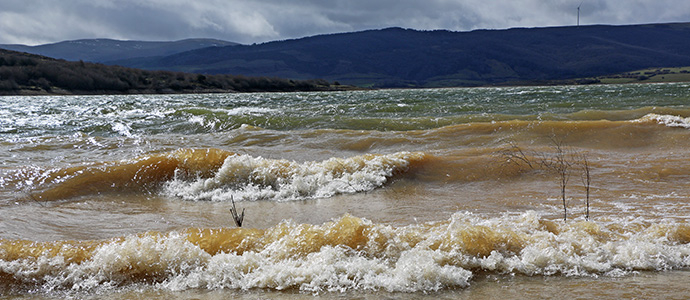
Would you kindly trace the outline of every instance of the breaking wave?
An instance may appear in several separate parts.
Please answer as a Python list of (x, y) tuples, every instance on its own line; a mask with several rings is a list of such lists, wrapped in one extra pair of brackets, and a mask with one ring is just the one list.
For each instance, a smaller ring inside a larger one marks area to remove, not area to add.
[(644, 116), (644, 117), (638, 120), (641, 122), (646, 122), (650, 121), (670, 127), (678, 127), (690, 129), (690, 117), (685, 117), (673, 115), (663, 115), (651, 113)]
[(180, 149), (167, 153), (151, 155), (129, 160), (101, 163), (55, 169), (27, 168), (21, 169), (0, 180), (0, 186), (19, 190), (28, 189), (32, 191), (31, 197), (44, 201), (49, 201), (110, 192), (139, 192), (149, 190), (172, 178), (177, 174), (184, 174), (188, 176), (205, 177), (211, 176), (222, 164), (225, 158), (234, 153), (217, 149)]
[(218, 149), (182, 149), (168, 153), (145, 156), (138, 159), (46, 170), (31, 168), (21, 170), (0, 180), (0, 186), (18, 189), (32, 189), (30, 197), (36, 200), (49, 201), (106, 193), (149, 192), (160, 192), (165, 195), (190, 200), (211, 200), (215, 201), (246, 200), (288, 200), (329, 197), (338, 194), (364, 192), (383, 186), (390, 179), (407, 171), (415, 165), (423, 162), (427, 156), (423, 153), (402, 152), (384, 155), (370, 154), (346, 158), (333, 158), (320, 162), (299, 162), (280, 159), (269, 159), (238, 154)]
[(690, 267), (690, 228), (687, 224), (646, 222), (642, 220), (575, 221), (567, 223), (547, 220), (534, 212), (526, 212), (520, 215), (487, 218), (460, 212), (444, 221), (399, 227), (380, 224), (348, 215), (320, 225), (298, 224), (288, 220), (266, 229), (204, 229), (192, 228), (166, 233), (150, 232), (108, 240), (84, 241), (34, 242), (21, 240), (0, 240), (0, 287), (15, 290), (40, 286), (44, 290), (90, 291), (111, 289), (134, 284), (145, 284), (165, 290), (210, 289), (296, 289), (309, 292), (332, 291), (372, 291), (377, 290), (411, 292), (467, 287), (476, 273), (558, 276), (622, 276), (638, 271), (658, 271)]
[(165, 194), (189, 200), (229, 201), (230, 199), (247, 201), (258, 200), (271, 200), (280, 201), (311, 198), (323, 198), (345, 193), (366, 192), (382, 186), (391, 178), (407, 171), (415, 164), (425, 160), (425, 154), (419, 153), (400, 152), (395, 154), (381, 155), (371, 154), (346, 158), (333, 158), (320, 162), (299, 162), (280, 159), (269, 159), (247, 155), (233, 155), (226, 158), (222, 166), (212, 178), (202, 178), (192, 181), (185, 177), (168, 181), (163, 189)]

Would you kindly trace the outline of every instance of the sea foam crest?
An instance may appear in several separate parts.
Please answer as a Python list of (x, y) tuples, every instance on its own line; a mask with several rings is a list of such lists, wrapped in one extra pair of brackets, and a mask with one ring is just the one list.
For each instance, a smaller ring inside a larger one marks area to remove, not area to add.
[(690, 228), (687, 224), (667, 223), (649, 223), (644, 226), (619, 219), (600, 223), (583, 221), (563, 222), (546, 220), (533, 211), (519, 215), (488, 218), (459, 211), (446, 221), (397, 227), (376, 223), (348, 215), (320, 225), (300, 224), (288, 220), (267, 229), (191, 229), (163, 234), (152, 232), (105, 241), (93, 241), (99, 245), (88, 251), (79, 244), (59, 243), (51, 244), (24, 243), (18, 248), (13, 241), (0, 240), (0, 278), (31, 287), (37, 285), (47, 290), (97, 291), (144, 283), (166, 290), (213, 289), (245, 289), (262, 288), (279, 290), (295, 288), (305, 292), (375, 291), (406, 292), (432, 291), (469, 286), (474, 275), (481, 273), (558, 276), (623, 276), (639, 270), (659, 271), (690, 268)]
[(424, 153), (399, 152), (394, 154), (382, 155), (371, 154), (347, 158), (333, 158), (320, 162), (299, 162), (280, 159), (269, 159), (247, 155), (233, 155), (226, 158), (222, 166), (212, 178), (202, 178), (191, 181), (177, 177), (164, 186), (164, 194), (183, 198), (187, 200), (210, 200), (214, 201), (245, 200), (271, 200), (280, 201), (311, 198), (324, 198), (339, 194), (369, 191), (382, 186), (393, 176), (408, 170), (412, 162), (424, 159)]
[(677, 127), (686, 128), (690, 129), (690, 117), (684, 117), (672, 115), (662, 115), (658, 114), (650, 113), (638, 120), (641, 122), (651, 121), (670, 127)]

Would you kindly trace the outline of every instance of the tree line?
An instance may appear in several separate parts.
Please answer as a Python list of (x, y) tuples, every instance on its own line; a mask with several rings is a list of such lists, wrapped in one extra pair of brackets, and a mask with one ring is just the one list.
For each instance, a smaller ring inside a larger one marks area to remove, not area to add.
[(153, 71), (91, 63), (80, 61), (76, 62), (61, 60), (30, 54), (0, 49), (0, 94), (91, 94), (104, 93), (109, 94), (146, 93), (183, 93), (206, 92), (278, 92), (334, 90), (342, 88), (339, 84), (320, 79), (308, 80), (294, 80), (279, 78), (257, 77), (249, 77), (238, 75), (212, 75), (165, 71)]

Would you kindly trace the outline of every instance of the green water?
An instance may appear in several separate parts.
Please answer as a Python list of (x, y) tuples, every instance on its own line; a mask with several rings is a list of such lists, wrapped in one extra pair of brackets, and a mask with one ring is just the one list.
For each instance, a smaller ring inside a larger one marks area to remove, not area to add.
[[(1, 107), (0, 130), (4, 137), (36, 137), (80, 133), (94, 136), (133, 135), (147, 135), (172, 132), (183, 134), (212, 133), (236, 129), (244, 125), (277, 130), (320, 129), (399, 130), (427, 129), (470, 122), (505, 120), (513, 119), (576, 120), (598, 119), (600, 115), (575, 114), (590, 111), (603, 112), (640, 109), (646, 107), (687, 108), (690, 91), (687, 84), (651, 84), (647, 85), (529, 87), (405, 90), (385, 90), (344, 92), (184, 95), (92, 96), (0, 97)], [(610, 118), (640, 118), (644, 113), (640, 112), (632, 116), (617, 116), (611, 112)]]

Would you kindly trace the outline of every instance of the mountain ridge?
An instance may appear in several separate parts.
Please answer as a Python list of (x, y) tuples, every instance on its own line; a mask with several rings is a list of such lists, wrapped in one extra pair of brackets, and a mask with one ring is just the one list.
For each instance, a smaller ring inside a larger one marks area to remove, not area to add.
[(136, 61), (128, 60), (108, 62), (146, 69), (158, 69), (213, 74), (241, 74), (249, 76), (273, 76), (299, 79), (318, 78), (362, 86), (379, 87), (419, 87), (487, 85), (526, 81), (559, 80), (605, 75), (652, 67), (689, 66), (690, 59), (690, 23), (621, 25), (600, 25), (531, 28), (519, 28), (457, 32), (445, 30), (423, 31), (399, 28), (391, 28), (323, 35), (251, 45), (199, 49), (162, 57)]
[(96, 39), (85, 39), (71, 40), (54, 43), (32, 46), (16, 44), (4, 44), (0, 45), (0, 49), (11, 50), (71, 61), (82, 61), (102, 63), (113, 60), (141, 58), (146, 57), (160, 57), (202, 48), (211, 47), (233, 46), (240, 44), (216, 39), (194, 38), (172, 41), (154, 41), (122, 40), (102, 38)]
[(130, 57), (117, 56), (101, 63), (150, 70), (162, 70), (209, 74), (227, 74), (283, 78), (302, 80), (318, 78), (363, 87), (430, 87), (500, 85), (588, 78), (648, 68), (690, 66), (690, 23), (665, 23), (632, 25), (597, 25), (473, 30), (460, 32), (445, 30), (422, 31), (397, 27), (320, 35), (248, 45), (233, 45), (218, 47), (203, 47), (166, 55)]

